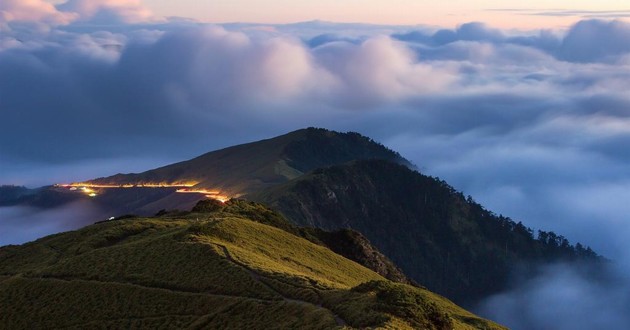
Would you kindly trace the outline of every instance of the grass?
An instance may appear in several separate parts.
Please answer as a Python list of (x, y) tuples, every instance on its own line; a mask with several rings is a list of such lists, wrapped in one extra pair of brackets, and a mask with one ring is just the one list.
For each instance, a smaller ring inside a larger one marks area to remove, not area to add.
[(257, 271), (312, 285), (314, 281), (325, 287), (334, 288), (348, 288), (369, 280), (384, 279), (370, 270), (338, 255), (333, 253), (328, 249), (286, 232), (282, 230), (244, 219), (234, 218), (226, 218), (207, 224), (207, 230), (210, 234), (194, 236), (202, 242), (216, 243), (226, 246), (236, 260), (245, 264)]
[(411, 286), (393, 283), (364, 267), (340, 256), (325, 248), (284, 230), (262, 223), (269, 222), (282, 227), (277, 215), (257, 204), (243, 202), (208, 213), (194, 213), (169, 217), (124, 219), (100, 223), (75, 231), (51, 236), (23, 245), (0, 248), (0, 328), (13, 329), (40, 328), (166, 328), (192, 328), (262, 329), (277, 328), (323, 329), (339, 327), (345, 323), (349, 327), (412, 328), (446, 324), (455, 329), (483, 328), (500, 329), (496, 325), (467, 312), (441, 297)]
[(0, 328), (10, 329), (57, 328), (73, 328), (77, 329), (96, 328), (161, 328), (165, 329), (182, 328), (231, 328), (268, 329), (277, 327), (284, 328), (299, 328), (322, 329), (334, 327), (335, 323), (333, 317), (307, 305), (277, 301), (270, 301), (180, 292), (154, 288), (149, 288), (123, 283), (104, 283), (80, 280), (66, 281), (54, 279), (35, 279), (15, 277), (0, 284), (2, 296), (0, 307)]
[(481, 318), (463, 309), (447, 299), (425, 289), (388, 281), (370, 281), (355, 287), (351, 290), (336, 290), (324, 292), (324, 304), (334, 306), (333, 310), (349, 322), (358, 327), (368, 327), (374, 324), (380, 324), (383, 328), (400, 329), (459, 329), (463, 330), (474, 329), (504, 329), (503, 327), (493, 322)]

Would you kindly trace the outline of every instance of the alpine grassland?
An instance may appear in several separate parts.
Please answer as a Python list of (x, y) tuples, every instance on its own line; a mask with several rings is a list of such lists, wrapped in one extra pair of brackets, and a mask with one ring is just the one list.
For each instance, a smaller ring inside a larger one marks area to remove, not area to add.
[(202, 203), (191, 213), (167, 213), (154, 217), (131, 217), (101, 222), (79, 230), (49, 236), (27, 244), (0, 248), (0, 327), (6, 329), (63, 328), (78, 329), (95, 328), (280, 329), (289, 328), (312, 329), (352, 328), (429, 329), (502, 329), (502, 327), (467, 312), (446, 299), (421, 288), (388, 280), (371, 270), (331, 251), (315, 239), (309, 240), (292, 231), (299, 231), (278, 214), (259, 204), (233, 199), (225, 204), (217, 202)]

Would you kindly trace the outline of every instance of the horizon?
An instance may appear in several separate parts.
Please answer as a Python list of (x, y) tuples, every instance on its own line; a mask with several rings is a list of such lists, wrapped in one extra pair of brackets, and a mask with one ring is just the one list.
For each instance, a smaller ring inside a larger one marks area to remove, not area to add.
[[(0, 183), (36, 187), (49, 184), (75, 182), (118, 173), (141, 172), (230, 146), (265, 139), (310, 126), (343, 132), (354, 131), (378, 141), (417, 165), (421, 173), (441, 178), (488, 209), (532, 228), (559, 233), (615, 260), (617, 269), (611, 277), (620, 278), (622, 293), (614, 292), (620, 302), (630, 299), (623, 294), (630, 285), (630, 218), (630, 166), (630, 96), (630, 6), (622, 1), (553, 1), (524, 6), (515, 1), (448, 1), (437, 4), (426, 1), (340, 1), (282, 3), (276, 0), (217, 2), (138, 0), (9, 0), (0, 2)], [(74, 229), (70, 224), (49, 227), (50, 214), (32, 209), (0, 208), (0, 229), (23, 235), (22, 242), (61, 230)], [(588, 295), (611, 293), (611, 287), (581, 282), (580, 275), (559, 267), (564, 271), (542, 270), (547, 278), (573, 281), (575, 291)], [(531, 283), (500, 296), (515, 310), (501, 310), (511, 317), (518, 308), (527, 308), (539, 326), (545, 326), (549, 316), (523, 303), (529, 296), (521, 290)], [(630, 327), (627, 317), (604, 314), (601, 319), (620, 319), (616, 326)], [(73, 208), (54, 210), (53, 218), (75, 214)], [(29, 218), (38, 224), (36, 230), (22, 224)], [(89, 217), (88, 210), (78, 207), (79, 215)], [(568, 321), (559, 328), (570, 329), (576, 325)], [(616, 312), (624, 304), (613, 304)]]
[(597, 18), (627, 20), (630, 13), (630, 6), (622, 1), (610, 0), (594, 2), (590, 1), (549, 1), (523, 5), (522, 1), (496, 1), (490, 0), (433, 2), (422, 0), (412, 2), (403, 0), (387, 1), (374, 0), (366, 1), (346, 1), (342, 4), (338, 1), (324, 1), (314, 2), (302, 1), (289, 3), (273, 0), (254, 2), (246, 0), (238, 0), (227, 2), (209, 2), (203, 3), (187, 0), (178, 2), (177, 7), (165, 0), (146, 0), (146, 6), (162, 17), (176, 16), (194, 18), (204, 22), (220, 24), (233, 23), (278, 24), (287, 24), (317, 20), (340, 23), (363, 23), (383, 25), (424, 25), (451, 28), (473, 21), (483, 22), (499, 28), (514, 29), (566, 28), (582, 19)]

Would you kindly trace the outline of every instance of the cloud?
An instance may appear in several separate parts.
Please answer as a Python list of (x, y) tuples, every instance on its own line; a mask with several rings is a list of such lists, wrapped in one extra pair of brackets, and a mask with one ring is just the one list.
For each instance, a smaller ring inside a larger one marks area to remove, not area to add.
[(433, 33), (432, 34), (424, 31), (412, 31), (405, 33), (399, 33), (392, 35), (396, 38), (405, 41), (421, 43), (433, 46), (439, 46), (458, 41), (483, 41), (495, 43), (498, 42), (503, 42), (506, 38), (500, 30), (492, 28), (481, 22), (472, 22), (460, 25), (455, 30), (445, 29), (441, 29)]
[(4, 0), (0, 5), (0, 31), (8, 31), (13, 30), (31, 32), (49, 32), (51, 28), (68, 25), (79, 22), (89, 22), (93, 24), (106, 24), (139, 23), (157, 20), (149, 9), (143, 5), (141, 0), (70, 0), (57, 5), (45, 0)]
[(630, 11), (626, 10), (552, 10), (545, 10), (543, 11), (531, 9), (490, 9), (489, 11), (507, 12), (520, 14), (523, 15), (542, 16), (563, 17), (569, 17), (573, 16), (578, 17), (589, 18), (612, 19), (630, 17)]
[(369, 39), (358, 45), (345, 42), (339, 42), (331, 43), (315, 48), (313, 53), (317, 60), (335, 80), (339, 86), (334, 86), (338, 93), (336, 97), (341, 101), (341, 105), (352, 108), (360, 107), (364, 108), (382, 104), (384, 102), (403, 99), (409, 96), (443, 90), (456, 80), (455, 74), (447, 68), (438, 68), (417, 63), (415, 56), (408, 48), (388, 37), (381, 36)]
[[(170, 140), (159, 146), (179, 149), (178, 144), (197, 139), (200, 123), (211, 123), (215, 129), (215, 134), (233, 129), (236, 122), (243, 127), (261, 124), (283, 109), (294, 110), (296, 104), (307, 103), (325, 107), (366, 108), (380, 106), (403, 98), (445, 89), (455, 78), (451, 70), (416, 63), (414, 54), (403, 45), (384, 36), (372, 38), (360, 44), (334, 43), (311, 50), (295, 38), (281, 37), (259, 40), (240, 32), (229, 32), (220, 27), (210, 26), (155, 34), (150, 37), (107, 33), (64, 35), (63, 39), (41, 44), (35, 50), (28, 47), (16, 47), (5, 50), (0, 57), (0, 89), (5, 96), (1, 136), (5, 138), (0, 147), (6, 155), (26, 159), (69, 159), (87, 155), (102, 157), (121, 153), (126, 147), (115, 132), (125, 132), (125, 141), (133, 141), (140, 149), (151, 148), (152, 139)], [(262, 119), (260, 123), (238, 122), (243, 115)], [(73, 145), (73, 152), (66, 150), (69, 144)], [(26, 137), (16, 141), (13, 136)]]
[(488, 298), (479, 308), (479, 313), (510, 326), (513, 330), (540, 329), (572, 330), (577, 329), (624, 329), (630, 327), (630, 318), (625, 311), (630, 301), (630, 283), (625, 275), (613, 266), (556, 264), (544, 266), (537, 270), (537, 275), (526, 280), (518, 280), (514, 289)]
[(77, 229), (100, 220), (96, 215), (98, 214), (97, 210), (80, 202), (50, 210), (42, 211), (34, 208), (24, 207), (0, 207), (0, 232), (4, 233), (0, 237), (0, 246), (12, 244), (20, 244), (37, 239), (44, 236), (59, 232)]
[(0, 22), (37, 22), (48, 23), (56, 25), (60, 25), (67, 24), (76, 18), (76, 14), (70, 13), (59, 12), (56, 7), (52, 4), (43, 0), (5, 0), (0, 5)]
[(542, 30), (534, 34), (509, 35), (499, 30), (489, 27), (482, 23), (470, 23), (464, 24), (453, 30), (445, 29), (439, 30), (431, 34), (424, 31), (413, 31), (405, 33), (400, 33), (392, 35), (397, 39), (424, 45), (421, 49), (425, 51), (429, 50), (438, 51), (441, 46), (464, 41), (472, 41), (495, 46), (503, 44), (513, 44), (541, 50), (563, 61), (583, 63), (612, 63), (622, 60), (624, 56), (630, 54), (630, 24), (625, 22), (616, 20), (611, 21), (591, 19), (581, 21), (572, 26), (562, 38), (551, 30)]
[(614, 61), (618, 56), (630, 53), (630, 24), (619, 21), (588, 20), (579, 22), (571, 28), (569, 32), (563, 40), (562, 44), (558, 52), (558, 57), (561, 59), (574, 62), (599, 62)]
[(143, 4), (141, 0), (70, 0), (56, 7), (65, 12), (78, 13), (80, 21), (88, 21), (96, 23), (135, 23), (146, 22), (153, 17), (152, 12)]

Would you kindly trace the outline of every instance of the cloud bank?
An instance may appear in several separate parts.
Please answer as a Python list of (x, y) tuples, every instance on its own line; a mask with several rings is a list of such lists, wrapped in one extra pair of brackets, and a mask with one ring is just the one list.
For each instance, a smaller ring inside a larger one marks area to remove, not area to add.
[(630, 302), (630, 282), (626, 276), (613, 266), (609, 266), (604, 275), (600, 274), (601, 264), (595, 267), (599, 270), (591, 269), (592, 265), (575, 265), (557, 264), (542, 267), (538, 270), (538, 274), (532, 278), (517, 282), (513, 290), (489, 298), (479, 308), (479, 313), (497, 320), (501, 320), (515, 330), (540, 329), (555, 329), (559, 330), (582, 329), (624, 329), (630, 327), (630, 316), (626, 313), (626, 308)]
[(98, 211), (90, 206), (79, 202), (54, 209), (43, 211), (34, 208), (24, 207), (0, 207), (0, 230), (3, 234), (0, 237), (0, 246), (12, 244), (20, 244), (37, 239), (50, 234), (77, 229), (102, 219), (97, 219)]
[[(138, 170), (170, 162), (190, 158), (218, 148), (273, 136), (310, 125), (361, 132), (402, 153), (427, 174), (437, 175), (491, 209), (537, 229), (551, 230), (587, 245), (622, 264), (628, 263), (625, 240), (630, 232), (629, 210), (630, 188), (629, 151), (630, 145), (630, 24), (617, 21), (583, 20), (567, 30), (513, 31), (495, 29), (482, 23), (468, 23), (453, 29), (369, 26), (314, 22), (276, 26), (244, 24), (217, 26), (182, 20), (166, 20), (153, 17), (139, 1), (71, 1), (55, 6), (39, 0), (11, 1), (0, 2), (0, 183), (51, 184), (50, 180), (76, 181), (78, 164), (91, 164), (80, 171), (81, 179)], [(562, 280), (582, 283), (569, 273), (559, 272)], [(515, 301), (525, 301), (517, 289)]]

